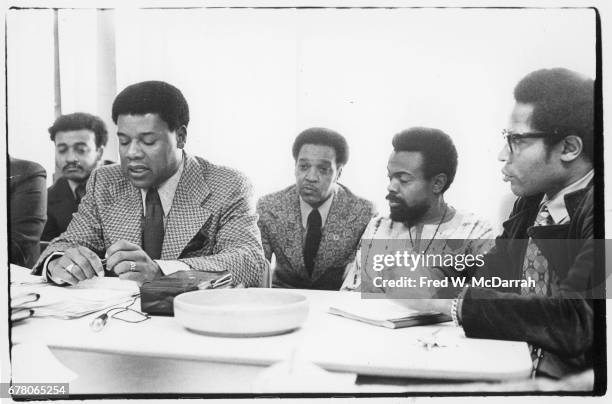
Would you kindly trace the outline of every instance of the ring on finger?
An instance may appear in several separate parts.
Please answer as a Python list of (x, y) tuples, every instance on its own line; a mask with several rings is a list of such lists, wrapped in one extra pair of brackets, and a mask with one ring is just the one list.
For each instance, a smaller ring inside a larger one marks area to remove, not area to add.
[(72, 269), (75, 265), (76, 264), (73, 263), (69, 264), (66, 268), (65, 266), (65, 271), (66, 271), (71, 274), (72, 274)]
[(135, 272), (136, 270), (136, 263), (134, 261), (130, 261), (130, 265), (129, 270), (131, 272)]

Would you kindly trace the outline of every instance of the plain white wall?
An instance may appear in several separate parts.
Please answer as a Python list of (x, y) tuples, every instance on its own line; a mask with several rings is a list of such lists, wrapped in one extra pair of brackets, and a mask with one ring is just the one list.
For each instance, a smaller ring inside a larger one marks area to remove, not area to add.
[(54, 168), (54, 149), (47, 132), (54, 119), (54, 75), (53, 52), (53, 12), (49, 10), (13, 10), (7, 14), (7, 33), (6, 37), (7, 55), (6, 63), (7, 67), (7, 148), (10, 155), (36, 161), (45, 167), (48, 173), (52, 173)]
[[(342, 133), (349, 142), (352, 154), (341, 180), (357, 193), (374, 201), (385, 212), (386, 163), (393, 134), (412, 126), (433, 126), (444, 130), (454, 138), (459, 154), (458, 176), (446, 196), (454, 206), (475, 211), (498, 225), (507, 214), (508, 202), (513, 199), (506, 183), (502, 182), (496, 155), (502, 144), (501, 133), (512, 105), (512, 90), (517, 81), (530, 71), (545, 67), (564, 66), (595, 77), (595, 14), (589, 10), (402, 9), (394, 10), (277, 10), (181, 9), (173, 10), (115, 10), (116, 90), (134, 82), (151, 79), (166, 80), (183, 90), (191, 109), (187, 151), (239, 169), (251, 177), (258, 197), (293, 183), (293, 162), (290, 151), (293, 139), (301, 130), (313, 126), (327, 126)], [(42, 162), (45, 146), (34, 152), (12, 143), (18, 128), (35, 124), (24, 121), (28, 88), (20, 87), (17, 95), (9, 93), (9, 130), (10, 153)], [(33, 12), (19, 9), (9, 28), (9, 57), (19, 45), (11, 40), (11, 30), (30, 32), (23, 25)], [(73, 11), (71, 15), (83, 28), (91, 17), (91, 11)], [(79, 86), (72, 105), (94, 108), (92, 101), (80, 101), (86, 86)], [(42, 113), (36, 119), (45, 138), (49, 119)], [(45, 55), (18, 55), (19, 66), (34, 58), (45, 60)], [(45, 40), (28, 32), (31, 45), (47, 46)], [(81, 41), (91, 42), (87, 35), (71, 38), (75, 50)], [(78, 78), (93, 74), (80, 67), (71, 72)], [(82, 55), (71, 54), (72, 60), (83, 61)], [(9, 83), (15, 80), (9, 69)]]

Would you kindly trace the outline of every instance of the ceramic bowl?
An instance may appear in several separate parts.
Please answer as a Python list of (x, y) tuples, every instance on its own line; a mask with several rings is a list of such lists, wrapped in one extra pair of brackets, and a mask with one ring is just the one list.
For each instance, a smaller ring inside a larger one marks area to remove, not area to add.
[(308, 302), (305, 296), (291, 291), (259, 288), (235, 289), (201, 290), (184, 293), (175, 297), (174, 302), (174, 316), (179, 323), (189, 330), (210, 335), (240, 337), (263, 336), (285, 333), (299, 328), (306, 319), (308, 312)]

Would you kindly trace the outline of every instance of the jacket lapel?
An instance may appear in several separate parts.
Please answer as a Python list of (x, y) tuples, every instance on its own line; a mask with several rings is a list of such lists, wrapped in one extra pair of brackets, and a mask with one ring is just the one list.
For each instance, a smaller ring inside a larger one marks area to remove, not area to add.
[(53, 193), (49, 194), (48, 210), (55, 215), (59, 225), (64, 229), (66, 229), (72, 219), (73, 214), (77, 209), (76, 201), (67, 180), (64, 178), (60, 178), (56, 183)]
[(526, 235), (519, 235), (518, 229), (525, 227), (526, 229), (525, 223), (531, 223), (536, 219), (539, 204), (542, 199), (544, 194), (538, 194), (533, 196), (527, 197), (520, 200), (515, 203), (515, 208), (508, 219), (503, 222), (502, 226), (507, 233), (512, 234), (517, 238), (526, 238)]
[(305, 231), (302, 227), (300, 206), (297, 191), (294, 185), (283, 195), (278, 206), (277, 221), (278, 219), (278, 228), (282, 230), (283, 234), (278, 235), (279, 242), (282, 243), (282, 248), (290, 265), (290, 272), (295, 276), (302, 278), (304, 273), (303, 248), (303, 243), (305, 235)]
[(332, 201), (323, 230), (323, 232), (311, 279), (314, 282), (325, 273), (327, 268), (331, 267), (335, 258), (334, 253), (336, 251), (333, 247), (340, 242), (339, 228), (339, 224), (346, 221), (346, 214), (350, 211), (346, 205), (346, 194), (340, 185), (337, 185), (337, 191)]
[(195, 158), (185, 154), (186, 161), (185, 167), (175, 193), (171, 208), (166, 220), (164, 240), (162, 250), (161, 259), (168, 260), (177, 259), (187, 244), (203, 226), (212, 213), (203, 205), (210, 191), (205, 179), (206, 174), (203, 168)]
[(107, 248), (113, 243), (122, 239), (141, 246), (141, 225), (143, 213), (142, 198), (140, 190), (132, 185), (126, 178), (115, 184), (112, 193), (115, 203), (108, 208), (109, 236), (110, 240), (104, 240), (110, 243), (105, 247)]

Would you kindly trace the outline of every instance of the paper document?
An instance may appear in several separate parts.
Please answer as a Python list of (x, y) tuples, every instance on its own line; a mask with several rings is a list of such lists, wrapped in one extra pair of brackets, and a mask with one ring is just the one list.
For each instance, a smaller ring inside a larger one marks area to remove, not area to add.
[[(28, 269), (11, 266), (11, 296), (20, 297), (12, 300), (11, 309), (33, 309), (33, 317), (45, 317), (76, 318), (111, 307), (131, 302), (139, 293), (139, 288), (135, 282), (116, 278), (94, 278), (80, 282), (75, 286), (58, 286), (41, 281), (40, 277), (30, 275), (24, 276), (23, 271)], [(33, 301), (24, 301), (23, 296), (27, 296), (35, 294), (40, 297)]]
[(448, 316), (437, 312), (426, 312), (418, 311), (405, 307), (400, 304), (388, 299), (362, 299), (357, 292), (353, 298), (340, 304), (336, 304), (329, 308), (329, 313), (340, 316), (374, 325), (390, 328), (397, 328), (438, 323), (451, 320)]

